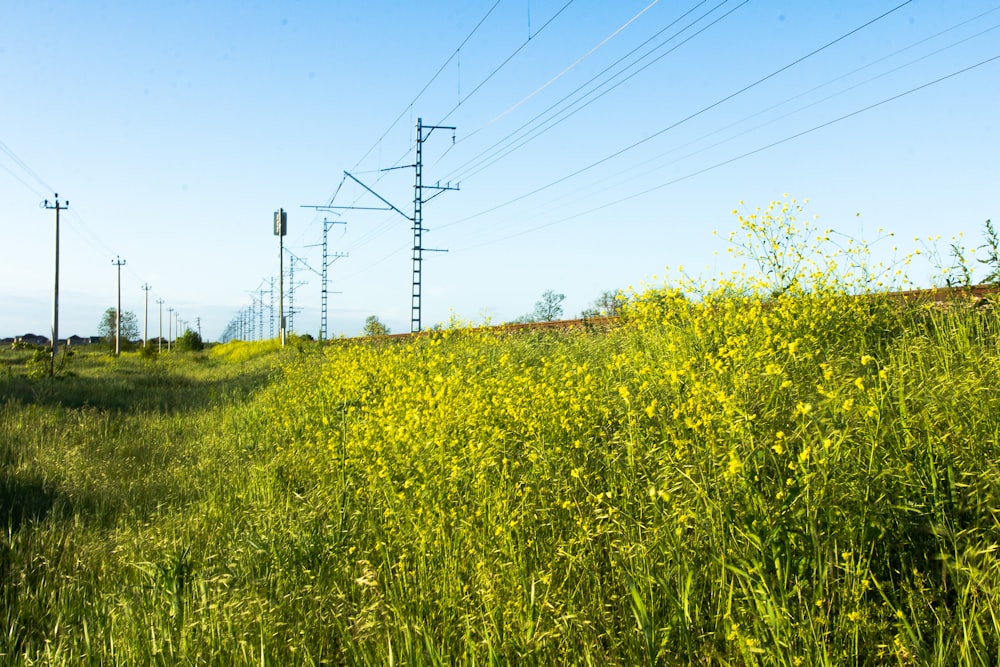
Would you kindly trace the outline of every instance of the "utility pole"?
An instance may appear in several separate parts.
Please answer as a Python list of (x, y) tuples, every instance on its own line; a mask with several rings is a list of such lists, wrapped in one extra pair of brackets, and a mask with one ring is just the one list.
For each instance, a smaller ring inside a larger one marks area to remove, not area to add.
[(274, 278), (272, 275), (269, 279), (270, 297), (269, 320), (269, 339), (273, 339), (275, 336), (275, 308), (274, 310), (275, 302)]
[[(446, 252), (446, 250), (424, 248), (422, 244), (422, 233), (427, 230), (423, 228), (422, 208), (424, 203), (423, 194), (424, 186), (422, 182), (422, 144), (434, 129), (450, 129), (454, 131), (457, 128), (450, 126), (423, 126), (421, 117), (417, 119), (417, 131), (415, 173), (413, 229), (414, 234), (413, 249), (413, 288), (411, 302), (411, 332), (421, 332), (422, 270), (422, 255), (425, 250), (436, 252)], [(443, 187), (437, 185), (432, 187), (438, 191), (432, 198), (444, 190), (451, 189), (450, 185)], [(427, 137), (422, 133), (427, 130)]]
[(117, 275), (118, 279), (116, 319), (115, 346), (115, 355), (120, 356), (120, 339), (121, 317), (121, 266), (125, 265), (126, 261), (117, 257), (111, 263), (117, 267)]
[(274, 234), (279, 237), (279, 334), (281, 347), (285, 346), (286, 340), (286, 325), (284, 313), (284, 281), (283, 258), (284, 252), (283, 243), (283, 239), (287, 232), (287, 214), (284, 210), (279, 208), (274, 215)]
[(293, 255), (290, 259), (289, 266), (288, 295), (289, 296), (287, 313), (288, 331), (294, 331), (294, 295), (296, 286), (294, 280), (295, 258)]
[(60, 211), (69, 209), (69, 201), (67, 200), (64, 205), (60, 205), (57, 192), (54, 196), (55, 201), (54, 205), (50, 205), (48, 199), (44, 200), (44, 206), (46, 209), (55, 210), (55, 262), (54, 285), (53, 317), (52, 322), (52, 363), (50, 367), (50, 374), (54, 374), (58, 349), (58, 315), (59, 293), (59, 257), (60, 245), (59, 241), (60, 235)]
[(148, 338), (148, 298), (151, 287), (147, 284), (144, 283), (141, 288), (145, 293), (145, 308), (144, 323), (143, 344), (143, 348), (147, 348)]
[(158, 333), (158, 353), (162, 352), (162, 314), (164, 299), (158, 298), (156, 302), (159, 306)]
[(248, 322), (249, 340), (257, 340), (256, 335), (256, 300), (251, 296), (251, 302), (248, 313)]
[[(343, 172), (349, 177), (371, 193), (393, 210), (412, 222), (413, 236), (413, 253), (412, 257), (413, 273), (411, 299), (411, 332), (416, 333), (422, 330), (421, 314), (422, 298), (422, 261), (424, 252), (447, 252), (447, 250), (424, 247), (422, 241), (423, 232), (430, 231), (423, 227), (423, 205), (445, 191), (459, 189), (458, 185), (452, 187), (450, 183), (443, 186), (438, 183), (432, 186), (424, 186), (422, 175), (423, 145), (435, 129), (456, 130), (454, 126), (423, 125), (422, 118), (417, 118), (417, 129), (415, 164), (407, 166), (415, 168), (414, 201), (413, 215), (409, 216), (373, 190), (349, 172)], [(425, 199), (423, 190), (436, 190), (434, 194)], [(331, 207), (326, 210), (337, 208), (349, 209), (362, 207)]]
[(201, 332), (201, 319), (199, 315), (197, 318), (196, 316), (196, 325), (199, 338), (200, 339), (202, 335)]
[(265, 300), (264, 298), (265, 290), (262, 286), (259, 290), (259, 301), (260, 305), (259, 316), (259, 323), (260, 339), (265, 340), (264, 318)]
[(172, 333), (173, 329), (173, 314), (174, 310), (172, 307), (168, 307), (168, 354), (171, 350), (171, 343), (173, 335)]
[[(319, 340), (322, 341), (328, 338), (328, 276), (329, 268), (337, 259), (349, 257), (349, 253), (338, 252), (333, 254), (331, 259), (328, 250), (328, 231), (334, 225), (347, 223), (343, 221), (331, 221), (324, 217), (323, 224), (321, 282), (321, 318)], [(303, 208), (310, 208), (318, 210), (334, 210), (333, 206), (326, 206), (304, 205)]]
[(348, 257), (348, 254), (340, 252), (334, 253), (333, 259), (328, 259), (328, 231), (330, 227), (336, 224), (347, 224), (343, 221), (330, 221), (324, 218), (323, 223), (321, 291), (321, 315), (320, 342), (328, 338), (328, 270), (330, 265), (338, 259)]
[(288, 292), (289, 299), (288, 299), (287, 320), (288, 324), (287, 329), (291, 332), (295, 332), (294, 321), (294, 316), (297, 312), (294, 308), (294, 296), (297, 288), (308, 283), (304, 282), (296, 283), (294, 279), (296, 262), (300, 262), (308, 269), (313, 270), (310, 266), (301, 259), (289, 251), (285, 251), (290, 255), (289, 269)]

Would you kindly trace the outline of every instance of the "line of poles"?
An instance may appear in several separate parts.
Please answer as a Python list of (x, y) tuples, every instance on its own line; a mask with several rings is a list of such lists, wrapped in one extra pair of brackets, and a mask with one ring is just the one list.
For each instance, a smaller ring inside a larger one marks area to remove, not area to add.
[[(47, 199), (42, 202), (42, 208), (55, 211), (55, 237), (53, 305), (51, 335), (51, 355), (50, 374), (55, 372), (59, 348), (59, 299), (60, 255), (60, 213), (69, 208), (69, 201), (60, 202), (58, 193), (56, 193), (52, 204)], [(121, 351), (122, 315), (121, 298), (121, 267), (128, 263), (124, 259), (117, 257), (110, 263), (117, 268), (117, 295), (114, 330), (115, 344), (114, 350), (116, 357)], [(178, 335), (182, 328), (186, 331), (190, 329), (190, 322), (180, 319), (180, 314), (173, 308), (168, 308), (168, 327), (167, 350), (171, 351), (175, 322)], [(140, 287), (145, 292), (144, 313), (143, 347), (147, 348), (149, 343), (148, 326), (149, 292), (152, 288), (147, 282)], [(155, 301), (159, 307), (159, 317), (158, 352), (162, 351), (163, 333), (163, 309), (164, 299), (159, 298)], [(199, 337), (201, 336), (200, 316), (196, 321)]]

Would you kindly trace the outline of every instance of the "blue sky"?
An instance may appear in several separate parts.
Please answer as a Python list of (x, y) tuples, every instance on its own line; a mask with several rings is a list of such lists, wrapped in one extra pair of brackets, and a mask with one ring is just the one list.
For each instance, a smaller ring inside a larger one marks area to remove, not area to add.
[[(287, 248), (296, 257), (293, 329), (316, 336), (319, 330), (323, 217), (347, 223), (330, 227), (329, 250), (347, 255), (329, 266), (329, 333), (356, 335), (368, 315), (377, 315), (394, 331), (410, 330), (412, 223), (395, 212), (360, 210), (315, 211), (306, 205), (378, 207), (380, 202), (343, 174), (347, 170), (409, 215), (412, 209), (414, 169), (378, 170), (414, 164), (415, 123), (455, 125), (456, 131), (435, 130), (423, 145), (424, 182), (461, 184), (424, 205), (424, 246), (449, 252), (424, 254), (423, 326), (450, 318), (503, 321), (528, 313), (545, 289), (566, 294), (566, 316), (576, 315), (603, 291), (655, 281), (669, 266), (707, 275), (729, 270), (722, 238), (737, 225), (731, 212), (741, 200), (753, 208), (790, 193), (824, 226), (871, 240), (879, 227), (897, 235), (877, 252), (915, 248), (914, 237), (963, 235), (966, 245), (979, 245), (985, 219), (997, 219), (1000, 73), (1000, 53), (1000, 2), (858, 1), (479, 0), (462, 2), (73, 2), (2, 0), (0, 10), (0, 336), (51, 331), (54, 213), (39, 206), (56, 193), (71, 206), (62, 216), (60, 335), (91, 334), (116, 295), (115, 257), (123, 257), (122, 306), (143, 316), (143, 283), (150, 285), (150, 336), (157, 332), (156, 298), (214, 340), (279, 270), (272, 215), (280, 206), (289, 213)], [(931, 267), (914, 267), (913, 279), (927, 283)]]

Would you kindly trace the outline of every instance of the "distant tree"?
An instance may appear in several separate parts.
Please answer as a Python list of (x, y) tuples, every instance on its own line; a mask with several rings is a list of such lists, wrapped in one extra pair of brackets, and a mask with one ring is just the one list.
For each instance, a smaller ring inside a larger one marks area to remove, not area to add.
[[(121, 311), (121, 325), (120, 337), (121, 349), (130, 349), (132, 342), (139, 338), (139, 331), (136, 315), (130, 311)], [(110, 352), (114, 353), (115, 347), (116, 325), (116, 308), (112, 307), (106, 310), (102, 317), (98, 327), (98, 334), (108, 345)]]
[(542, 297), (535, 305), (532, 315), (532, 321), (551, 321), (560, 319), (563, 315), (563, 308), (562, 303), (566, 298), (564, 294), (556, 293), (551, 289), (543, 292)]
[(366, 319), (363, 331), (366, 336), (381, 336), (389, 334), (390, 332), (389, 328), (379, 320), (378, 316), (372, 315)]
[(620, 314), (624, 301), (624, 295), (619, 291), (606, 290), (593, 302), (591, 306), (585, 309), (581, 313), (581, 318), (586, 319), (600, 317), (615, 317)]
[(188, 328), (181, 336), (176, 339), (175, 344), (177, 351), (200, 351), (204, 349), (204, 344), (200, 334)]

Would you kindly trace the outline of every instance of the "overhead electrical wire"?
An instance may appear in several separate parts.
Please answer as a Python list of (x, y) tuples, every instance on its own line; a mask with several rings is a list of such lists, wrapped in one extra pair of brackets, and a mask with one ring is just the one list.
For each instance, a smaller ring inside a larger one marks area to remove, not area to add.
[[(382, 142), (405, 115), (412, 110), (413, 106), (440, 75), (452, 60), (456, 58), (462, 49), (485, 22), (500, 3), (501, 0), (496, 1), (449, 57), (445, 61), (411, 101), (392, 122), (382, 135), (362, 156), (355, 164), (350, 171), (355, 172), (360, 165), (376, 148), (380, 147)], [(409, 153), (409, 148), (393, 163), (391, 169), (399, 166)], [(329, 199), (328, 206), (332, 205), (344, 182), (343, 178), (335, 193)], [(364, 195), (360, 195), (351, 204), (355, 205)], [(375, 183), (380, 182), (384, 174), (380, 174)]]
[[(694, 156), (789, 117), (802, 111), (824, 103), (839, 96), (921, 62), (948, 50), (1000, 28), (1000, 24), (963, 38), (905, 63), (831, 94), (709, 145), (683, 155), (651, 170), (647, 166), (671, 154), (716, 135), (745, 122), (866, 69), (926, 42), (965, 25), (973, 19), (962, 22), (876, 60), (761, 110), (748, 115), (723, 127), (674, 147), (665, 152), (624, 169), (604, 179), (617, 177), (642, 169), (648, 174), (683, 161)], [(620, 187), (621, 183), (612, 183), (595, 190), (593, 184), (584, 185), (543, 205), (553, 205), (557, 202), (577, 198), (582, 191), (592, 196)], [(980, 18), (991, 12), (986, 12), (974, 18)], [(998, 7), (989, 11), (997, 11)]]
[[(463, 139), (459, 142), (455, 142), (445, 150), (443, 154), (439, 157), (438, 162), (450, 153), (452, 149), (456, 147), (456, 143), (461, 143), (467, 141), (474, 136), (484, 129), (498, 120), (502, 117), (506, 115), (511, 111), (520, 106), (538, 93), (542, 90), (550, 85), (574, 68), (584, 60), (603, 46), (619, 33), (644, 14), (654, 5), (659, 1), (657, 0), (646, 7), (628, 21), (622, 26), (617, 29), (607, 37), (603, 40), (596, 46), (582, 56), (578, 57), (576, 61), (546, 83), (542, 86), (513, 106), (507, 111), (502, 113), (497, 116), (492, 120), (488, 122), (476, 129), (471, 132), (467, 133), (463, 135)], [(665, 28), (648, 40), (625, 56), (626, 57), (653, 39), (665, 30), (669, 28), (669, 26)], [(702, 0), (693, 8), (687, 12), (674, 22), (675, 23), (685, 16), (696, 8), (708, 0)], [(458, 107), (457, 106), (450, 111), (449, 111), (445, 118), (438, 122), (439, 124), (444, 122)], [(455, 178), (447, 175), (444, 179), (449, 181), (456, 180)], [(486, 80), (490, 78), (495, 74), (497, 70), (494, 70)], [(479, 158), (475, 157), (469, 161), (474, 161)], [(501, 143), (507, 139), (505, 138), (497, 143)], [(729, 0), (723, 0), (722, 4), (723, 4)], [(496, 144), (490, 148), (496, 147)], [(564, 8), (568, 6), (568, 2)], [(533, 118), (529, 123), (535, 119)], [(503, 63), (506, 64), (507, 60)], [(548, 26), (548, 23), (544, 24)], [(673, 26), (673, 23), (669, 24)], [(523, 128), (523, 125), (519, 130)], [(460, 170), (463, 167), (459, 167)], [(508, 139), (510, 136), (508, 134)], [(746, 0), (747, 2), (750, 0)], [(549, 22), (551, 22), (551, 18)], [(538, 116), (534, 117), (537, 118)]]
[[(887, 55), (877, 59), (851, 71), (839, 76), (824, 83), (802, 92), (796, 95), (786, 99), (781, 102), (777, 103), (737, 121), (696, 139), (675, 148), (671, 152), (679, 149), (696, 142), (723, 131), (752, 118), (784, 105), (792, 101), (833, 83), (853, 74), (876, 65), (886, 60), (934, 39), (946, 33), (968, 24), (1000, 9), (1000, 7), (995, 7), (989, 10), (969, 19), (965, 20), (935, 34), (917, 41), (905, 47)], [(461, 179), (466, 180), (480, 172), (484, 167), (465, 173), (457, 174), (453, 172), (444, 177), (450, 180), (457, 180)], [(950, 48), (965, 41), (979, 36), (984, 33), (979, 33), (968, 38), (959, 41), (945, 48)], [(504, 158), (523, 144), (519, 144), (514, 148), (513, 148), (499, 156), (497, 160)], [(555, 105), (537, 116), (517, 130), (518, 131), (526, 126), (543, 114), (552, 109)], [(514, 134), (512, 133), (499, 142), (497, 142), (491, 149)], [(476, 158), (465, 163), (460, 169), (466, 166)], [(541, 132), (534, 134), (531, 138), (537, 137)], [(641, 166), (647, 163), (645, 162), (635, 166)], [(941, 51), (935, 51), (931, 56)], [(572, 95), (580, 89), (579, 88), (570, 95)], [(994, 28), (989, 28), (986, 32)], [(560, 102), (566, 99), (565, 97)]]
[(40, 198), (45, 198), (47, 195), (43, 193), (30, 184), (19, 176), (6, 165), (0, 164), (1, 167), (13, 178), (22, 184), (30, 191)]
[[(382, 142), (403, 117), (411, 110), (413, 106), (440, 75), (451, 61), (459, 54), (462, 49), (491, 15), (499, 4), (501, 0), (497, 0), (489, 9), (483, 17), (439, 68), (413, 99), (393, 121), (382, 135), (355, 164), (351, 171), (355, 171), (360, 165)], [(407, 148), (392, 164), (391, 169), (398, 167), (409, 154), (411, 149)], [(378, 237), (388, 229), (388, 225), (384, 222), (375, 233), (369, 233), (368, 240)], [(329, 198), (328, 206), (332, 206), (344, 183), (345, 175), (333, 195)], [(557, 16), (575, 0), (570, 0), (555, 14)], [(360, 194), (353, 200), (351, 205), (355, 205), (366, 195)], [(378, 170), (382, 173), (376, 178), (375, 183), (379, 183), (387, 170)], [(482, 83), (464, 98), (468, 99), (481, 87)], [(463, 102), (461, 98), (456, 108)], [(356, 244), (351, 246), (353, 248), (360, 247)], [(556, 18), (552, 17), (546, 25)]]
[[(27, 174), (50, 193), (56, 191), (43, 179), (25, 162), (11, 149), (0, 139), (0, 152), (5, 154), (19, 167)], [(7, 171), (23, 184), (36, 194), (40, 194), (36, 190), (15, 175), (13, 171), (7, 169)]]
[[(514, 57), (558, 18), (576, 0), (568, 0), (534, 33), (529, 33), (528, 38), (500, 63), (446, 114), (438, 124), (446, 122), (448, 117), (463, 103), (472, 97), (490, 80), (508, 64), (512, 61)], [(354, 169), (381, 143), (391, 130), (437, 77), (454, 56), (454, 53), (435, 74), (414, 99), (393, 122), (390, 127), (356, 164)], [(355, 242), (350, 245), (351, 250), (362, 247), (388, 231), (395, 216), (389, 217)], [(389, 167), (377, 170), (381, 174), (375, 179), (374, 184), (379, 183), (388, 172), (399, 167), (410, 154), (412, 148), (407, 148)], [(456, 50), (455, 55), (464, 46), (496, 7), (498, 0)], [(332, 205), (344, 182), (343, 179), (327, 205)], [(355, 205), (366, 196), (363, 192), (353, 200), (351, 205)]]
[[(543, 89), (556, 81), (606, 44), (633, 23), (657, 4), (660, 0), (654, 0), (614, 31), (542, 86), (509, 109), (511, 111), (527, 101)], [(534, 33), (529, 35), (527, 39), (498, 65), (463, 98), (437, 124), (446, 122), (448, 117), (464, 102), (475, 94), (519, 53), (532, 39), (540, 34), (576, 0), (569, 0)], [(387, 231), (388, 227), (380, 226), (376, 233), (371, 233), (357, 243), (350, 247), (354, 248), (359, 247)], [(378, 171), (385, 172), (397, 168), (409, 154), (409, 148), (392, 166)], [(504, 112), (492, 121), (493, 123), (508, 112)], [(703, 0), (693, 8), (707, 1)], [(381, 181), (381, 175), (375, 182)]]
[(440, 75), (451, 61), (454, 59), (461, 49), (472, 37), (489, 17), (500, 3), (502, 0), (497, 0), (455, 50), (445, 61), (431, 78), (421, 89), (413, 99), (393, 121), (383, 134), (361, 158), (357, 162), (352, 169), (356, 169), (386, 137)]
[[(536, 31), (532, 34), (498, 65), (463, 98), (435, 124), (443, 124), (460, 106), (474, 95), (489, 81), (508, 64), (536, 37), (558, 18), (576, 0), (569, 0)], [(407, 148), (389, 167), (380, 171), (385, 172), (399, 167), (410, 153), (411, 149)], [(382, 179), (381, 175), (376, 181), (377, 184)], [(413, 108), (411, 104), (407, 109)]]
[(581, 217), (646, 195), (771, 149), (884, 105), (993, 62), (1000, 60), (999, 54), (879, 101), (783, 138), (743, 153), (635, 193), (553, 221), (485, 242), (457, 249), (452, 252), (460, 252), (496, 243), (518, 237)]
[[(62, 227), (63, 232), (77, 237), (98, 256), (105, 258), (115, 255), (108, 244), (94, 231), (81, 214), (77, 206), (73, 206), (66, 209), (66, 213), (73, 222)], [(0, 141), (0, 152), (8, 156), (15, 164), (35, 181), (51, 192), (56, 192), (53, 187), (2, 141)], [(6, 165), (0, 164), (0, 166), (35, 195), (43, 199), (48, 196), (23, 179)], [(145, 282), (134, 270), (131, 264), (125, 271), (141, 282)]]
[(528, 37), (481, 81), (474, 88), (470, 93), (463, 98), (450, 110), (441, 119), (437, 124), (443, 124), (460, 106), (474, 95), (530, 43), (534, 37), (536, 37), (561, 15), (576, 0), (569, 0), (554, 14), (533, 34), (529, 33)]
[(508, 108), (483, 125), (481, 129), (485, 129), (498, 121), (529, 101), (537, 95), (560, 79), (608, 43), (657, 4), (660, 0), (654, 0), (652, 2), (618, 28), (560, 72), (513, 105)]
[(444, 177), (448, 180), (466, 180), (503, 159), (628, 81), (646, 69), (726, 18), (749, 2), (745, 0), (698, 30), (653, 60), (575, 109), (573, 107), (625, 72), (727, 3), (729, 0), (724, 0), (675, 33), (661, 44), (630, 63), (624, 68), (596, 86), (574, 101), (522, 135), (514, 146), (495, 149), (510, 141), (523, 130), (573, 96), (660, 34), (691, 12), (693, 8), (631, 52), (602, 71), (561, 99)]
[[(660, 184), (654, 187), (638, 192), (632, 194), (614, 201), (605, 203), (572, 216), (568, 216), (554, 221), (525, 230), (497, 239), (474, 245), (466, 246), (452, 251), (458, 252), (498, 242), (526, 234), (556, 224), (562, 223), (582, 215), (602, 210), (615, 205), (650, 193), (696, 176), (743, 159), (806, 135), (847, 119), (895, 100), (918, 91), (927, 87), (943, 81), (967, 71), (984, 65), (995, 60), (1000, 57), (998, 56), (980, 62), (963, 69), (939, 78), (917, 87), (908, 90), (904, 92), (851, 112), (805, 130), (786, 137), (778, 141), (772, 142), (723, 161), (714, 164), (669, 181)], [(655, 134), (640, 141), (632, 144), (592, 164), (547, 185), (532, 191), (526, 194), (504, 203), (473, 215), (444, 225), (441, 225), (437, 228), (450, 227), (462, 223), (474, 218), (481, 216), (525, 198), (534, 195), (555, 185), (578, 175), (610, 160), (645, 143), (658, 136), (697, 116), (730, 100), (735, 97), (791, 68), (812, 56), (830, 47), (857, 32), (886, 17), (904, 7), (912, 2), (912, 0), (908, 0), (898, 5), (886, 12), (830, 42), (781, 68), (737, 91), (700, 110), (694, 114), (685, 118), (674, 124), (661, 130)], [(383, 263), (400, 252), (405, 250), (406, 246), (402, 246), (383, 257), (376, 262), (357, 272), (351, 275), (357, 275), (369, 270), (375, 266)], [(574, 92), (564, 98), (541, 114), (536, 115), (533, 119), (514, 132), (509, 134), (505, 139), (515, 135), (519, 131), (548, 112), (567, 99), (578, 92), (581, 88), (577, 88)], [(770, 106), (764, 110), (751, 115), (736, 123), (731, 124), (704, 137), (702, 139), (706, 138), (712, 134), (716, 134), (735, 125), (740, 122), (744, 122), (751, 118), (781, 105), (779, 104)], [(824, 99), (819, 102), (824, 101), (842, 93), (886, 75), (899, 69), (895, 68), (889, 72), (884, 73), (849, 88)], [(823, 85), (828, 85), (834, 81), (841, 79), (856, 71), (872, 66), (876, 63), (884, 60), (894, 54), (890, 55), (868, 64), (849, 73), (828, 82)], [(791, 101), (823, 86), (817, 86), (805, 92), (787, 99), (783, 104)], [(607, 80), (592, 90), (586, 93), (586, 95), (592, 95), (602, 87), (608, 84)], [(781, 117), (784, 118), (792, 114), (819, 103), (816, 102), (791, 112)], [(400, 163), (408, 155), (412, 149), (407, 149), (406, 153), (396, 162)], [(917, 44), (931, 39), (935, 36), (931, 36), (906, 48), (911, 48)], [(916, 60), (922, 60), (935, 54), (931, 54)], [(555, 116), (548, 118), (545, 122), (551, 122)], [(770, 124), (778, 120), (776, 119), (764, 124)], [(606, 68), (599, 77), (611, 68)], [(460, 98), (460, 103), (469, 97)], [(593, 77), (588, 83), (592, 82), (598, 77)], [(576, 100), (572, 104), (579, 104), (580, 100)], [(962, 23), (967, 23), (976, 19), (974, 18)], [(614, 76), (621, 76), (621, 72), (614, 74)], [(627, 67), (635, 67), (634, 62)], [(562, 109), (559, 113), (565, 113), (566, 109)], [(622, 61), (620, 58), (613, 67)], [(601, 95), (606, 94), (611, 91), (604, 91)], [(633, 54), (637, 50), (632, 50), (629, 55)], [(449, 112), (449, 116), (453, 113), (455, 109)], [(990, 12), (984, 12), (980, 17)], [(941, 35), (944, 31), (937, 33), (937, 35)], [(449, 117), (445, 116), (442, 120), (443, 121)], [(592, 100), (586, 104), (589, 104), (595, 100)], [(757, 128), (751, 128), (748, 132)], [(486, 153), (482, 152), (479, 157)], [(484, 80), (479, 86), (486, 82)], [(995, 11), (995, 8), (988, 11)], [(648, 54), (642, 57), (648, 57)], [(713, 144), (714, 147), (719, 144)], [(675, 147), (674, 151), (678, 150)], [(901, 50), (894, 53), (901, 52)], [(935, 52), (937, 54), (940, 50)], [(477, 87), (473, 92), (479, 88)], [(744, 134), (747, 132), (740, 133)]]
[[(541, 112), (537, 114), (513, 131), (453, 170), (444, 178), (455, 181), (457, 175), (472, 163), (478, 160), (484, 155), (506, 142), (544, 115), (561, 104), (611, 69), (627, 59), (685, 18), (709, 0), (701, 0), (677, 18), (590, 79)], [(716, 7), (686, 26), (649, 52), (650, 53), (668, 43), (689, 27), (703, 18), (720, 6), (725, 4), (730, 0), (722, 0)], [(463, 144), (485, 127), (483, 126), (468, 133), (464, 133), (458, 144)]]
[(892, 14), (914, 0), (905, 0), (904, 2), (827, 43), (739, 89), (640, 140), (626, 146), (590, 164), (535, 189), (484, 210), (444, 225), (438, 226), (442, 228), (454, 226), (506, 207), (542, 192), (620, 156), (721, 105), (786, 71)]
[[(94, 231), (81, 214), (77, 205), (66, 209), (66, 213), (74, 223), (65, 225), (62, 229), (66, 233), (76, 236), (97, 255), (106, 258), (115, 255), (108, 244)], [(0, 139), (0, 152), (8, 156), (15, 164), (35, 181), (50, 192), (54, 193), (55, 189), (8, 146)], [(49, 196), (40, 192), (5, 165), (0, 166), (35, 195), (44, 199)], [(142, 278), (136, 273), (131, 265), (125, 270), (142, 283)]]

